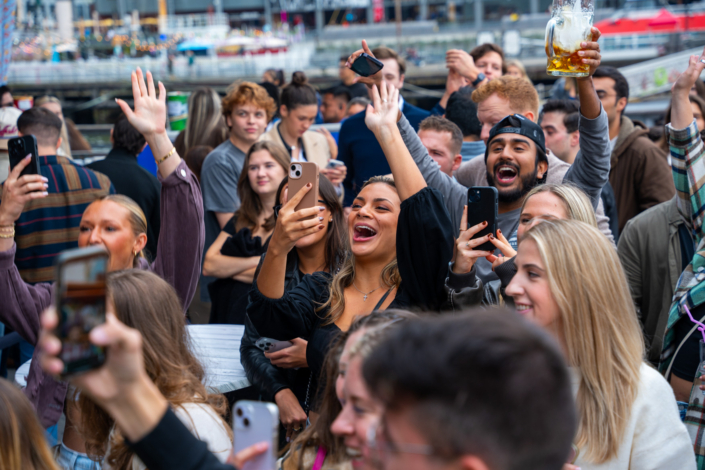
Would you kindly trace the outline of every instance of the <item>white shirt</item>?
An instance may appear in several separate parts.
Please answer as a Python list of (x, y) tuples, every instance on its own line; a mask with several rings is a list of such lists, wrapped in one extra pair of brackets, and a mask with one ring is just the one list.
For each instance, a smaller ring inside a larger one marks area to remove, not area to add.
[[(630, 416), (616, 457), (602, 464), (586, 463), (582, 449), (575, 464), (583, 470), (696, 470), (696, 464), (693, 446), (686, 428), (681, 421), (673, 390), (662, 375), (643, 362), (640, 369), (640, 381), (636, 398), (632, 405)], [(571, 368), (571, 379), (574, 397), (576, 397), (581, 377), (577, 369)]]

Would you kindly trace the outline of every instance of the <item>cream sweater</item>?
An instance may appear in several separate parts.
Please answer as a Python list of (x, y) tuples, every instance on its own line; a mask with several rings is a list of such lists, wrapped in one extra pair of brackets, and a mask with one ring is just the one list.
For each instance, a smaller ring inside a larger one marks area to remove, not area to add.
[[(693, 447), (687, 431), (679, 416), (674, 394), (670, 386), (658, 372), (644, 363), (640, 370), (640, 382), (637, 397), (632, 406), (631, 414), (617, 457), (599, 465), (584, 461), (582, 451), (575, 464), (583, 470), (696, 470), (696, 465)], [(580, 378), (579, 372), (575, 369), (570, 369), (574, 396), (577, 395)]]

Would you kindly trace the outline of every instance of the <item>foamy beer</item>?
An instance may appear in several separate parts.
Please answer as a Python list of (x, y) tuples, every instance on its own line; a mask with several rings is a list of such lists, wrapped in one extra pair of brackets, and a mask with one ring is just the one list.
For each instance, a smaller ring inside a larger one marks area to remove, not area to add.
[(588, 77), (590, 66), (582, 63), (583, 57), (578, 55), (581, 42), (591, 41), (591, 29), (593, 22), (594, 9), (593, 0), (553, 0), (552, 16), (547, 25), (546, 32), (547, 73), (555, 76)]

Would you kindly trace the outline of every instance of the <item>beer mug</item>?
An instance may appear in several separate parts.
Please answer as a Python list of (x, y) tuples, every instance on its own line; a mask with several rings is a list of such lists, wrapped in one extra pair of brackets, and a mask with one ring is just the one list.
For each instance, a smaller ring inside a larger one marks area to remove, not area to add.
[(588, 76), (590, 66), (582, 63), (582, 57), (578, 55), (581, 42), (592, 40), (591, 29), (593, 22), (594, 9), (593, 0), (553, 0), (552, 16), (547, 25), (546, 34), (547, 73), (556, 76), (583, 77)]

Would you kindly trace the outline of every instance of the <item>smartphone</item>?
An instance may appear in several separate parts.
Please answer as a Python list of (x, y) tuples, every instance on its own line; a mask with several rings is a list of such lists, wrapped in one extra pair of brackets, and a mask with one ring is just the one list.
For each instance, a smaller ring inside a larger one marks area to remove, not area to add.
[(93, 328), (105, 322), (106, 294), (106, 274), (108, 262), (108, 253), (103, 247), (96, 246), (62, 251), (57, 258), (56, 267), (55, 306), (60, 320), (54, 333), (63, 344), (59, 357), (65, 363), (61, 376), (66, 377), (100, 367), (106, 361), (105, 348), (91, 344), (88, 335)]
[(242, 466), (241, 470), (272, 470), (276, 469), (279, 423), (279, 410), (275, 404), (245, 400), (241, 400), (235, 403), (233, 414), (234, 453), (237, 453), (255, 444), (266, 441), (269, 445), (267, 452), (249, 461)]
[(260, 337), (255, 343), (256, 346), (263, 351), (273, 353), (292, 346), (294, 344), (290, 341), (280, 341), (264, 337)]
[(351, 69), (356, 73), (361, 76), (366, 77), (373, 75), (378, 72), (383, 68), (384, 64), (380, 61), (366, 53), (362, 53), (352, 64)]
[(329, 160), (327, 165), (326, 168), (329, 169), (334, 169), (338, 167), (346, 165), (342, 161), (334, 159), (330, 159), (332, 160)]
[[(489, 224), (471, 238), (480, 238), (488, 234), (492, 234), (496, 236), (496, 226), (498, 206), (498, 193), (496, 187), (472, 187), (468, 190), (467, 229), (485, 221)], [(475, 248), (474, 250), (495, 252), (496, 247), (489, 241)]]
[[(295, 209), (297, 211), (304, 209), (313, 207), (318, 205), (317, 199), (319, 180), (318, 182), (319, 172), (318, 165), (314, 162), (295, 162), (290, 165), (289, 177), (288, 198), (290, 199), (307, 184), (311, 183), (312, 187)], [(309, 220), (317, 216), (316, 214), (301, 220)]]
[(8, 151), (11, 170), (25, 158), (26, 156), (31, 154), (31, 163), (21, 172), (21, 176), (32, 174), (41, 174), (37, 146), (37, 142), (35, 136), (31, 135), (26, 135), (19, 137), (15, 137), (8, 140)]

